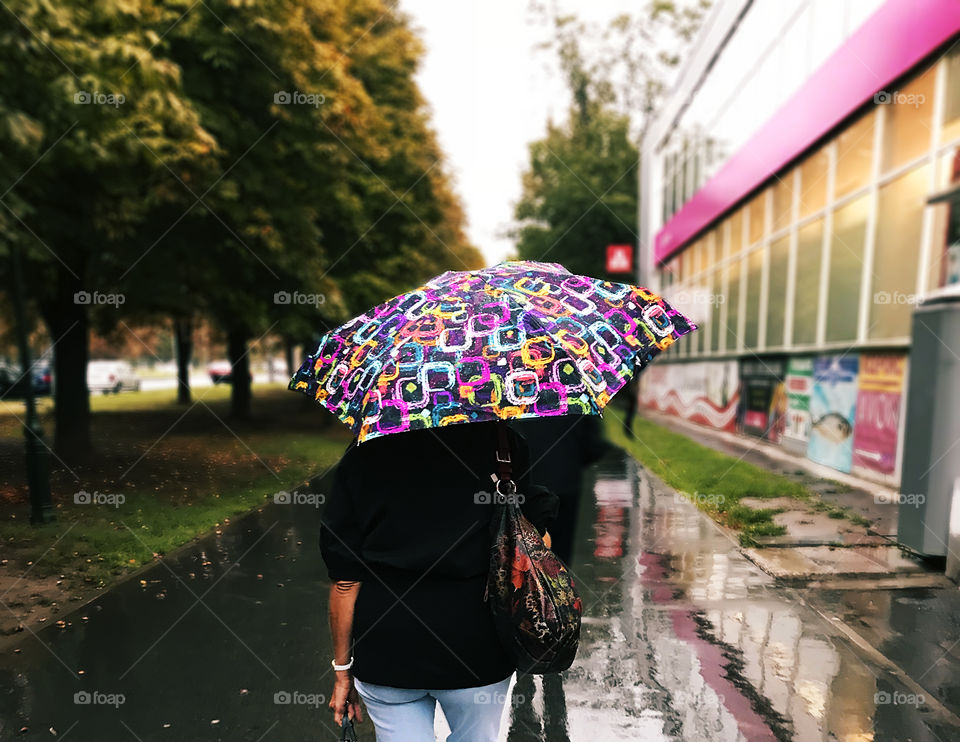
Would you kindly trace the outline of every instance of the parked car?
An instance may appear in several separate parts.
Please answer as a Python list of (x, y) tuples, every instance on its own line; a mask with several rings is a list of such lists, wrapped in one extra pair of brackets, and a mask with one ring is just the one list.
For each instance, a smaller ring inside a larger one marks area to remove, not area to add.
[(90, 392), (100, 392), (104, 394), (115, 393), (125, 390), (140, 391), (140, 381), (129, 362), (121, 360), (94, 360), (87, 363), (87, 387)]
[[(223, 383), (228, 384), (232, 382), (233, 369), (229, 361), (225, 360), (218, 360), (208, 364), (207, 370), (211, 380), (214, 385)], [(250, 377), (252, 381), (252, 373)]]
[(208, 364), (207, 371), (213, 384), (230, 383), (232, 376), (232, 369), (231, 364), (227, 361), (215, 361)]
[[(0, 361), (0, 396), (9, 399), (20, 399), (24, 398), (26, 380), (19, 364)], [(43, 360), (32, 365), (31, 379), (35, 396), (49, 395), (51, 391), (51, 374), (49, 365)]]
[(38, 395), (50, 395), (52, 392), (52, 370), (50, 364), (44, 361), (40, 361), (33, 365), (34, 392)]

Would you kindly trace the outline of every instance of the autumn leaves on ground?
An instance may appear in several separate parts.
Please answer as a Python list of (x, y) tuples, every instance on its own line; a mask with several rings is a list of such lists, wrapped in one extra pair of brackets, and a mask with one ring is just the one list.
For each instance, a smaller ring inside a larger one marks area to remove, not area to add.
[[(193, 406), (177, 406), (174, 390), (92, 397), (94, 437), (99, 442), (94, 455), (74, 466), (51, 459), (51, 483), (57, 519), (54, 524), (30, 526), (20, 427), (22, 404), (0, 403), (0, 594), (8, 608), (0, 617), (0, 641), (39, 619), (51, 620), (124, 576), (233, 517), (273, 500), (275, 493), (289, 490), (335, 463), (349, 441), (349, 432), (330, 416), (319, 414), (308, 399), (288, 393), (282, 385), (256, 387), (251, 420), (226, 424), (229, 403), (227, 387), (198, 390)], [(43, 422), (50, 429), (50, 409), (47, 401)]]

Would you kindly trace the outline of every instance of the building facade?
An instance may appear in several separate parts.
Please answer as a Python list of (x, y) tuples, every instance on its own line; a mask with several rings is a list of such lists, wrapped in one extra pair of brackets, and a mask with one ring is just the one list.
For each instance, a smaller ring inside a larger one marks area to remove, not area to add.
[(670, 349), (643, 377), (640, 403), (713, 427), (762, 437), (831, 467), (895, 485), (899, 482), (913, 306), (921, 297), (959, 278), (960, 234), (960, 3), (953, 0), (719, 0), (710, 13), (671, 95), (647, 131), (641, 156), (640, 277), (692, 317), (701, 328)]

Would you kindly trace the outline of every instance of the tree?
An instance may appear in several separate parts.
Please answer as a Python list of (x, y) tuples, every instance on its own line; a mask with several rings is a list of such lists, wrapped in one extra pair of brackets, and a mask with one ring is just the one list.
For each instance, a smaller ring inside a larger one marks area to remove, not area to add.
[[(516, 224), (510, 234), (516, 241), (519, 256), (527, 259), (559, 261), (572, 271), (604, 276), (605, 245), (613, 243), (637, 243), (638, 168), (640, 155), (636, 143), (642, 140), (651, 115), (663, 97), (670, 74), (680, 60), (680, 53), (693, 37), (710, 4), (707, 0), (694, 0), (685, 4), (666, 0), (650, 0), (639, 18), (619, 16), (600, 35), (573, 15), (561, 16), (555, 3), (532, 2), (532, 10), (550, 30), (551, 38), (541, 47), (555, 54), (571, 98), (568, 120), (561, 125), (549, 124), (546, 137), (530, 145), (530, 163), (524, 175), (522, 195), (515, 207)], [(591, 38), (600, 40), (591, 56), (586, 50)]]
[(519, 256), (524, 259), (558, 262), (573, 272), (604, 276), (605, 245), (613, 243), (630, 243), (635, 241), (637, 212), (637, 151), (629, 137), (629, 122), (626, 117), (598, 106), (587, 105), (581, 115), (573, 117), (565, 126), (549, 125), (546, 138), (530, 145), (530, 164), (523, 177), (523, 191), (514, 213), (521, 224), (514, 232)]
[(24, 249), (29, 296), (36, 301), (54, 342), (56, 447), (62, 456), (80, 457), (90, 448), (89, 403), (85, 381), (90, 315), (115, 310), (116, 304), (98, 304), (99, 299), (122, 293), (110, 283), (118, 267), (131, 261), (129, 238), (151, 208), (179, 197), (170, 188), (154, 153), (185, 173), (201, 171), (214, 145), (180, 87), (179, 69), (162, 54), (159, 36), (148, 28), (166, 13), (152, 0), (92, 4), (67, 0), (55, 4), (31, 0), (12, 0), (3, 7), (8, 18), (0, 31), (0, 65), (5, 83), (0, 96), (0, 160), (5, 191), (1, 200), (3, 250), (15, 239)]
[(377, 124), (369, 130), (370, 137), (351, 145), (356, 156), (344, 185), (345, 196), (356, 206), (342, 219), (324, 224), (329, 242), (340, 246), (340, 253), (329, 271), (341, 287), (352, 314), (412, 287), (445, 270), (469, 270), (483, 265), (482, 256), (465, 236), (465, 217), (445, 167), (444, 158), (429, 123), (429, 112), (414, 79), (424, 51), (406, 16), (386, 7), (381, 0), (352, 1), (348, 18), (355, 40), (351, 47), (349, 68), (362, 84), (373, 105)]

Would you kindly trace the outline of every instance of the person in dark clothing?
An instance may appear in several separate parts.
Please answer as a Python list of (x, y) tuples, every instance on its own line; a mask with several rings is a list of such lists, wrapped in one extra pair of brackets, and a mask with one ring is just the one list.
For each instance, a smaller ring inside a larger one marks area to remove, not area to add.
[[(331, 580), (330, 617), (336, 678), (330, 706), (339, 725), (344, 714), (360, 718), (360, 696), (377, 729), (378, 742), (434, 740), (433, 719), (439, 701), (457, 741), (478, 742), (496, 739), (510, 678), (517, 667), (498, 639), (490, 610), (484, 599), (490, 557), (493, 474), (496, 470), (497, 423), (475, 423), (397, 434), (350, 446), (337, 467), (321, 521), (320, 547)], [(557, 498), (546, 490), (531, 486), (529, 450), (523, 438), (509, 430), (513, 477), (525, 498), (520, 507), (543, 536), (556, 514)]]
[(604, 435), (599, 416), (557, 416), (524, 419), (517, 422), (517, 429), (526, 437), (530, 450), (532, 479), (559, 497), (559, 514), (551, 529), (552, 550), (566, 564), (570, 564), (581, 495), (583, 469), (600, 459), (610, 446)]

